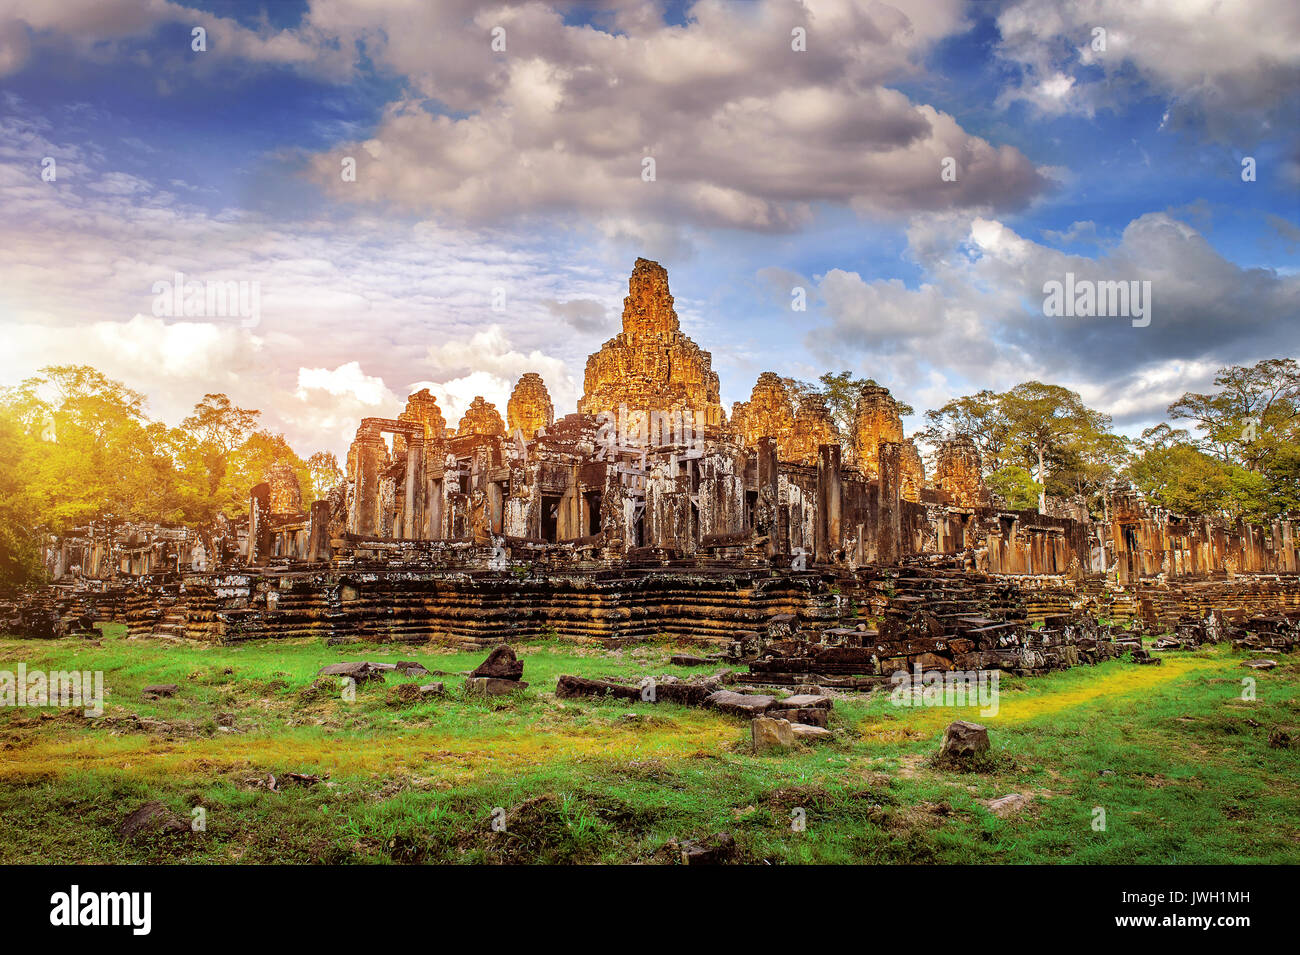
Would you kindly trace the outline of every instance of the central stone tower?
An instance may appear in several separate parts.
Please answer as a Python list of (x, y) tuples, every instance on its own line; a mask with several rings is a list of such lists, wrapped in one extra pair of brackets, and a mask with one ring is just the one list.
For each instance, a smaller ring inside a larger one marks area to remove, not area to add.
[(630, 412), (654, 412), (693, 411), (698, 426), (717, 427), (723, 423), (719, 378), (711, 368), (711, 355), (682, 333), (669, 290), (666, 270), (658, 263), (638, 257), (629, 282), (629, 295), (625, 298), (621, 332), (588, 358), (579, 410), (585, 414), (616, 413), (624, 403)]

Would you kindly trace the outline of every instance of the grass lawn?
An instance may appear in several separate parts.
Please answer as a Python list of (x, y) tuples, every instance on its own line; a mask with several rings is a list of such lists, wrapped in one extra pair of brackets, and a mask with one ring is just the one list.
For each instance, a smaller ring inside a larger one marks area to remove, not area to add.
[[(28, 641), (0, 638), (0, 669), (102, 670), (106, 695), (104, 719), (86, 719), (79, 710), (0, 708), (0, 863), (208, 862), (281, 863), (478, 862), (674, 862), (670, 841), (730, 832), (742, 861), (850, 863), (1300, 863), (1300, 744), (1270, 746), (1269, 734), (1279, 728), (1300, 739), (1300, 664), (1284, 655), (1271, 673), (1243, 669), (1245, 655), (1222, 648), (1165, 654), (1161, 667), (1117, 661), (1037, 678), (1002, 678), (999, 713), (986, 719), (974, 708), (896, 707), (886, 693), (837, 695), (831, 724), (836, 740), (764, 757), (748, 753), (748, 726), (718, 713), (666, 704), (554, 699), (555, 677), (705, 673), (665, 663), (675, 648), (665, 642), (616, 651), (552, 642), (519, 645), (529, 689), (515, 697), (473, 701), (460, 695), (461, 676), (487, 655), (435, 647), (329, 646), (311, 639), (225, 647), (125, 639), (124, 628), (110, 624), (100, 647), (81, 640)], [(354, 701), (310, 687), (323, 664), (358, 659), (413, 660), (454, 675), (417, 678), (447, 683), (447, 697), (404, 706), (389, 702), (389, 689), (405, 678), (358, 687)], [(960, 717), (987, 724), (995, 753), (977, 773), (931, 766), (945, 724)], [(159, 799), (184, 819), (203, 806), (207, 830), (198, 833), (146, 834), (126, 843), (115, 832), (126, 813)], [(1014, 792), (1033, 797), (1020, 813), (999, 819), (984, 802)], [(289, 772), (320, 775), (322, 783), (268, 789), (258, 781)], [(157, 682), (181, 686), (174, 698), (142, 703), (141, 689)], [(1257, 679), (1255, 701), (1241, 699), (1244, 676)], [(494, 808), (505, 809), (505, 832), (491, 828)], [(794, 810), (801, 809), (807, 828), (793, 832)]]

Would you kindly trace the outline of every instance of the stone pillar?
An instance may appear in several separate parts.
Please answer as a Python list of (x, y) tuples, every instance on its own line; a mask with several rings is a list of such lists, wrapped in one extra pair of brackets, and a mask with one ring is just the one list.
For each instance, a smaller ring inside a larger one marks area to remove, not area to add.
[(776, 440), (770, 437), (761, 437), (757, 444), (757, 466), (758, 506), (756, 510), (756, 532), (768, 535), (764, 553), (770, 558), (781, 552), (778, 513), (779, 504), (777, 446)]
[(348, 523), (349, 529), (352, 533), (364, 536), (376, 535), (378, 524), (380, 454), (385, 448), (383, 440), (378, 434), (359, 435), (352, 445), (352, 455), (354, 459), (353, 494)]
[(246, 559), (248, 566), (262, 566), (270, 555), (272, 542), (269, 522), (270, 510), (270, 484), (263, 483), (253, 486), (250, 492), (249, 526)]
[(310, 528), (306, 559), (310, 561), (317, 561), (328, 560), (331, 555), (329, 533), (329, 525), (331, 517), (330, 504), (328, 500), (316, 500), (310, 506)]
[(1281, 521), (1283, 557), (1283, 569), (1289, 573), (1297, 573), (1300, 569), (1300, 562), (1297, 558), (1295, 547), (1294, 526), (1292, 520)]
[(409, 436), (406, 451), (406, 467), (404, 493), (404, 518), (402, 534), (403, 538), (409, 540), (418, 539), (421, 535), (422, 522), (421, 491), (422, 485), (424, 440)]
[(817, 520), (815, 528), (814, 559), (816, 563), (828, 563), (842, 544), (841, 471), (841, 447), (837, 444), (821, 444), (819, 448), (817, 480)]
[(877, 543), (877, 561), (882, 564), (896, 564), (901, 556), (901, 509), (902, 447), (898, 442), (882, 442), (878, 446)]

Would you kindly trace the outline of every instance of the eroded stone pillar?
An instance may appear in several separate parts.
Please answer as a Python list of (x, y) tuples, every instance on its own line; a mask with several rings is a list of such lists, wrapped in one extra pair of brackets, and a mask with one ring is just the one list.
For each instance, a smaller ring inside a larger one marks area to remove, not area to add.
[(780, 539), (778, 517), (779, 498), (777, 452), (777, 441), (770, 437), (761, 437), (757, 444), (757, 468), (758, 502), (755, 515), (755, 531), (761, 535), (768, 535), (764, 553), (772, 558), (780, 552)]
[(422, 519), (422, 486), (424, 441), (413, 437), (408, 439), (404, 493), (403, 528), (402, 535), (404, 539), (411, 540), (421, 537)]
[(878, 463), (877, 530), (878, 536), (877, 559), (880, 563), (889, 564), (897, 563), (901, 554), (901, 510), (902, 446), (896, 442), (881, 442), (878, 447)]
[(271, 529), (269, 524), (271, 491), (270, 484), (262, 483), (253, 487), (250, 492), (249, 526), (247, 546), (246, 561), (249, 566), (262, 566), (271, 554)]
[(839, 444), (823, 444), (819, 446), (817, 481), (817, 521), (815, 531), (814, 560), (819, 563), (829, 562), (842, 543), (841, 476), (840, 472), (841, 450)]
[(350, 456), (354, 460), (353, 493), (348, 523), (351, 533), (371, 537), (377, 533), (378, 522), (377, 518), (380, 494), (380, 466), (381, 456), (386, 450), (382, 437), (377, 434), (360, 435), (354, 442)]
[(310, 526), (306, 558), (310, 561), (317, 561), (328, 560), (331, 555), (329, 532), (329, 525), (331, 517), (331, 508), (328, 500), (316, 500), (310, 506)]

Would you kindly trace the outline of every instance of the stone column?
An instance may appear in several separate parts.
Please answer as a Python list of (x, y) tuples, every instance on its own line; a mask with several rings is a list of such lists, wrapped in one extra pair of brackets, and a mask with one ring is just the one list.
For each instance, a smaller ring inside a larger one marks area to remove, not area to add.
[(329, 526), (331, 515), (330, 504), (328, 500), (316, 500), (310, 506), (309, 536), (306, 557), (310, 561), (317, 561), (328, 560), (331, 554), (329, 535)]
[(758, 440), (757, 462), (758, 506), (756, 510), (756, 532), (768, 535), (764, 553), (770, 558), (781, 552), (778, 515), (779, 503), (777, 451), (775, 438), (763, 437)]
[(262, 566), (270, 555), (271, 545), (271, 530), (269, 525), (270, 505), (270, 486), (266, 482), (253, 486), (250, 493), (249, 525), (246, 558), (246, 563), (250, 566)]
[(379, 505), (379, 468), (380, 453), (384, 448), (384, 442), (378, 434), (366, 434), (358, 436), (353, 445), (353, 455), (355, 468), (353, 494), (348, 524), (352, 533), (364, 536), (374, 536), (377, 532), (377, 513)]
[(896, 564), (901, 556), (901, 474), (902, 445), (894, 442), (881, 442), (878, 447), (877, 542), (877, 561), (882, 564)]
[(421, 489), (422, 485), (424, 440), (410, 435), (407, 440), (404, 497), (404, 518), (402, 534), (403, 538), (409, 540), (418, 539), (421, 535), (422, 524)]
[(815, 538), (815, 562), (827, 563), (842, 545), (842, 516), (840, 463), (842, 450), (838, 444), (820, 444), (819, 448), (817, 482), (817, 520)]
[(1294, 525), (1291, 520), (1281, 521), (1283, 556), (1283, 569), (1289, 573), (1296, 573), (1300, 568), (1295, 549)]

